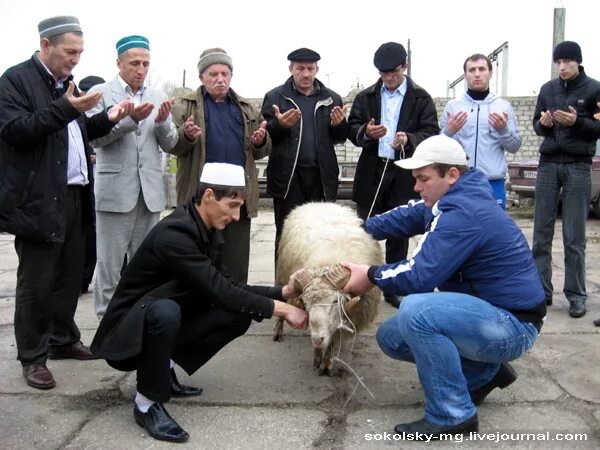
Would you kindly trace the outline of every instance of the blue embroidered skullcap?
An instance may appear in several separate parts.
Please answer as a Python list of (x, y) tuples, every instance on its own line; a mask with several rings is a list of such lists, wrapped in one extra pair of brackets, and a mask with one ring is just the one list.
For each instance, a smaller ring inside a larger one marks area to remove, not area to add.
[(144, 48), (150, 50), (149, 42), (147, 38), (137, 35), (131, 35), (121, 39), (116, 43), (116, 47), (118, 55), (132, 48)]

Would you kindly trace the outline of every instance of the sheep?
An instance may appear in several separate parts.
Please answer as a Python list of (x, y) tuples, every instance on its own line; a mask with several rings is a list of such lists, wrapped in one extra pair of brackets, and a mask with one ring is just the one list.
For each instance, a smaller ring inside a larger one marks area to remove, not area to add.
[[(296, 291), (301, 293), (298, 298), (288, 300), (293, 304), (304, 308), (309, 314), (309, 326), (314, 354), (314, 366), (320, 375), (331, 374), (332, 364), (332, 350), (345, 342), (352, 341), (352, 335), (368, 326), (376, 316), (382, 292), (375, 286), (360, 299), (343, 293), (342, 289), (348, 280), (350, 272), (339, 264), (340, 260), (363, 264), (374, 265), (383, 264), (383, 255), (379, 243), (364, 231), (361, 220), (352, 209), (336, 204), (322, 203), (308, 203), (294, 209), (285, 220), (279, 245), (276, 269), (276, 283), (284, 286), (294, 272)], [(272, 340), (282, 340), (283, 320), (277, 319)]]

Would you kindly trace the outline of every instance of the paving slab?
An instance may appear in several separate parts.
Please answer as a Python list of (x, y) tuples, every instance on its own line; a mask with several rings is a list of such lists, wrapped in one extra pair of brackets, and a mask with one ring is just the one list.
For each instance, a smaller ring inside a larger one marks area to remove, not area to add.
[[(190, 435), (190, 440), (180, 446), (187, 448), (224, 448), (234, 450), (277, 448), (311, 449), (324, 431), (327, 415), (319, 411), (304, 409), (285, 409), (255, 407), (251, 408), (231, 407), (204, 407), (186, 404), (168, 405), (168, 411)], [(86, 423), (74, 439), (63, 447), (67, 449), (146, 448), (154, 449), (173, 448), (172, 444), (157, 441), (147, 436), (145, 432), (134, 423), (131, 405), (109, 408)]]

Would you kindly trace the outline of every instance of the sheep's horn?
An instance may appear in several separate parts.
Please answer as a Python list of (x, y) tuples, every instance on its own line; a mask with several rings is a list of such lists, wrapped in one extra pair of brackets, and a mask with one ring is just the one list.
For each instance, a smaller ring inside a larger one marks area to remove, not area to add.
[(294, 274), (294, 290), (297, 292), (303, 292), (304, 290), (311, 281), (313, 277), (311, 277), (307, 270), (301, 270)]
[(351, 274), (350, 270), (346, 268), (340, 264), (336, 264), (329, 269), (323, 276), (323, 277), (337, 289), (342, 290), (349, 280)]
[(352, 298), (344, 305), (344, 310), (347, 313), (351, 312), (353, 308), (357, 305), (360, 300), (360, 298), (361, 297), (357, 296)]

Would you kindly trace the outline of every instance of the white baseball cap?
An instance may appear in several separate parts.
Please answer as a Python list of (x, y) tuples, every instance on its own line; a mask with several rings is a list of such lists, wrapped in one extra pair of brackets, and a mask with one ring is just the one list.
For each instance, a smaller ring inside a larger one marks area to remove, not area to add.
[(206, 163), (203, 168), (201, 173), (200, 182), (215, 185), (228, 186), (232, 187), (245, 186), (245, 181), (244, 170), (241, 166), (227, 163)]
[(418, 169), (435, 163), (452, 165), (457, 166), (468, 166), (467, 157), (462, 147), (456, 140), (444, 135), (438, 135), (427, 138), (416, 147), (413, 157), (393, 162), (398, 166), (405, 169)]

